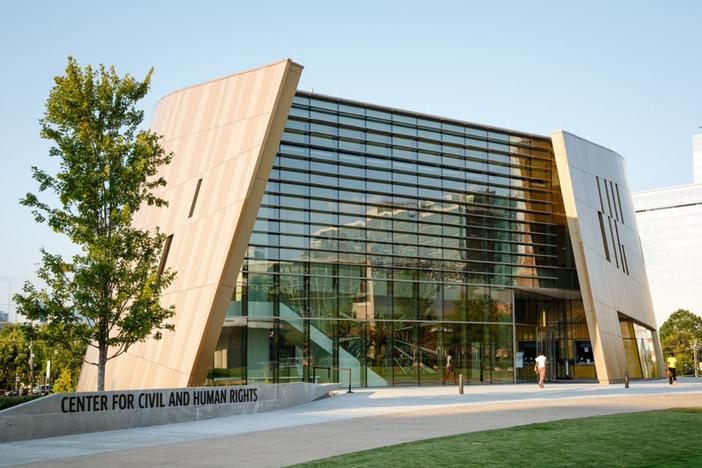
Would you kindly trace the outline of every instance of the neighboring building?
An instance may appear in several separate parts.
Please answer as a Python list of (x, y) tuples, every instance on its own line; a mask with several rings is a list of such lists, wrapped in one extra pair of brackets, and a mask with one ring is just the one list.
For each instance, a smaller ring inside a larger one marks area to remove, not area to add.
[(693, 135), (693, 164), (694, 184), (656, 189), (636, 193), (633, 196), (648, 274), (651, 293), (657, 321), (660, 325), (674, 312), (679, 309), (686, 309), (702, 316), (702, 295), (700, 291), (702, 278), (702, 134)]
[(0, 330), (3, 328), (8, 325), (8, 321), (9, 317), (7, 312), (1, 311), (0, 312)]
[[(658, 377), (662, 361), (623, 159), (614, 152), (563, 131), (547, 137), (319, 95), (295, 90), (303, 67), (286, 61), (181, 90), (164, 97), (156, 107), (153, 127), (176, 157), (161, 173), (169, 183), (161, 195), (169, 201), (168, 209), (147, 207), (140, 211), (136, 225), (160, 229), (170, 235), (165, 262), (179, 273), (163, 300), (176, 305), (175, 332), (165, 332), (162, 340), (137, 344), (107, 369), (106, 389), (171, 387), (212, 383), (286, 382), (337, 379), (362, 386), (442, 384), (448, 355), (469, 384), (534, 381), (533, 358), (542, 350), (550, 359), (550, 379), (597, 379), (604, 383), (620, 382), (627, 372), (632, 377)], [(79, 385), (82, 390), (94, 388), (95, 368), (85, 367)]]
[(693, 184), (702, 184), (702, 134), (694, 134), (693, 137)]

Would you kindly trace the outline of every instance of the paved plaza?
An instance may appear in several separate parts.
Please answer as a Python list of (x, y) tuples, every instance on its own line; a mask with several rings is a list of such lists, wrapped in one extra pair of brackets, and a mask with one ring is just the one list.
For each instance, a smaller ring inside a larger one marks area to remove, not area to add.
[(286, 410), (167, 425), (0, 444), (0, 466), (34, 463), (43, 466), (282, 466), (355, 451), (422, 439), (561, 419), (678, 407), (702, 406), (702, 380), (682, 379), (679, 385), (671, 387), (665, 381), (633, 382), (629, 390), (620, 385), (576, 384), (552, 384), (541, 390), (532, 384), (515, 385), (467, 386), (463, 395), (459, 395), (455, 386), (376, 389), (360, 389), (351, 394), (337, 392), (335, 396)]

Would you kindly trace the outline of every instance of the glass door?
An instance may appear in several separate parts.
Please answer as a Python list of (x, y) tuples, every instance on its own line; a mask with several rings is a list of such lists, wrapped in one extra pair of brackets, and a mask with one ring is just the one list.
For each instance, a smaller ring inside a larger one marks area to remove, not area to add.
[(543, 327), (538, 327), (537, 331), (536, 350), (536, 355), (543, 354), (547, 359), (547, 381), (555, 381), (557, 377), (558, 361), (558, 357), (556, 353), (556, 346), (555, 333), (550, 329)]

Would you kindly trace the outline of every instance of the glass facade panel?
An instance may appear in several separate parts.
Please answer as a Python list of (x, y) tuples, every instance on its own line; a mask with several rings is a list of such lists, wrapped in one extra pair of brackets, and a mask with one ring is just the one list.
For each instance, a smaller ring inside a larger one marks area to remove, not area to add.
[(366, 357), (367, 377), (368, 386), (391, 386), (394, 384), (393, 375), (393, 341), (392, 322), (388, 321), (368, 321), (368, 331), (367, 340), (368, 344)]
[(393, 321), (393, 374), (395, 386), (408, 385), (418, 385), (419, 381), (419, 352), (417, 344), (417, 323), (413, 322)]
[(275, 276), (267, 274), (258, 274), (250, 273), (248, 276), (248, 304), (247, 311), (249, 317), (273, 317), (274, 315), (276, 280)]
[[(501, 383), (534, 378), (526, 371), (537, 347), (548, 341), (556, 354), (558, 377), (574, 377), (574, 365), (589, 339), (582, 327), (570, 319), (572, 301), (515, 294), (526, 289), (578, 290), (570, 251), (561, 249), (567, 228), (552, 165), (553, 153), (548, 139), (495, 130), (297, 92), (266, 189), (239, 280), (215, 354), (211, 377), (239, 382), (348, 381), (349, 368), (353, 386), (423, 385), (452, 384), (454, 375), (446, 375), (446, 359), (450, 353), (455, 374), (464, 374), (467, 383)], [(532, 156), (532, 146), (539, 146), (539, 158)]]
[[(337, 320), (309, 320), (309, 365), (308, 373), (312, 375), (314, 380), (319, 383), (332, 381), (336, 382), (340, 376), (334, 372), (335, 370), (336, 353), (341, 352), (338, 341), (337, 324)], [(348, 384), (348, 376), (344, 375), (345, 376)]]
[(425, 321), (417, 323), (417, 365), (419, 373), (419, 383), (422, 385), (437, 385), (444, 383), (443, 373), (441, 345), (442, 339), (442, 323), (439, 321)]
[(271, 383), (276, 381), (276, 374), (277, 368), (276, 323), (272, 320), (258, 320), (250, 317), (247, 322), (247, 333), (246, 346), (247, 354), (246, 361), (247, 365), (246, 372), (246, 378), (247, 382), (254, 382)]
[(491, 325), (490, 354), (491, 361), (490, 372), (491, 370), (492, 383), (512, 383), (514, 376), (513, 345), (512, 340), (512, 334), (513, 330), (511, 325)]
[(278, 375), (277, 377), (279, 382), (296, 382), (305, 380), (305, 374), (308, 369), (309, 363), (309, 356), (305, 349), (305, 341), (304, 337), (310, 324), (309, 322), (304, 320), (298, 315), (289, 310), (282, 308), (280, 321), (278, 321), (279, 329), (278, 358)]
[(348, 383), (348, 370), (344, 369), (351, 369), (351, 381), (353, 386), (366, 386), (369, 378), (374, 386), (383, 385), (372, 372), (369, 372), (370, 377), (367, 377), (366, 370), (364, 363), (368, 345), (367, 334), (367, 321), (343, 320), (338, 320), (337, 325), (338, 347), (338, 362), (339, 372), (338, 381)]
[(633, 326), (635, 336), (642, 370), (643, 378), (656, 378), (660, 376), (653, 339), (652, 331), (638, 324), (634, 323)]

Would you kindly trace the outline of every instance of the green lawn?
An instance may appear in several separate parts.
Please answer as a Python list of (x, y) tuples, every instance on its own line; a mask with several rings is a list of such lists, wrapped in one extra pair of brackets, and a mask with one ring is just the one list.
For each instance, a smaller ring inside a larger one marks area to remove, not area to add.
[(298, 466), (331, 467), (343, 466), (374, 467), (396, 466), (409, 467), (488, 466), (510, 466), (539, 467), (564, 466), (702, 466), (702, 408), (692, 408), (581, 418), (438, 438), (386, 447), (319, 460)]

